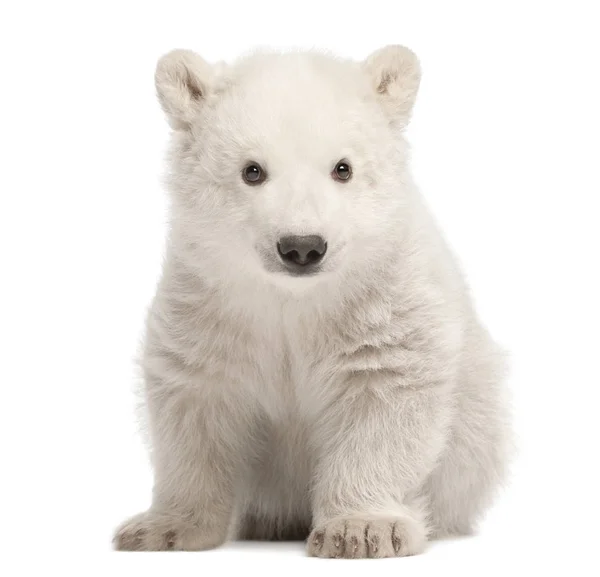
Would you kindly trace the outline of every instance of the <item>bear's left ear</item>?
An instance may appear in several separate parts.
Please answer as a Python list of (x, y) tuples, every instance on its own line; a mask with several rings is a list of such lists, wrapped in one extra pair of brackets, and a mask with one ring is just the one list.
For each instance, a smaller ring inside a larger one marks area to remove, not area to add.
[(207, 98), (212, 92), (215, 75), (215, 71), (213, 67), (197, 54), (188, 50), (173, 50), (165, 55), (158, 61), (155, 74), (155, 82), (158, 98), (170, 124), (175, 129), (187, 129), (206, 102)]
[(420, 64), (415, 54), (408, 48), (398, 45), (389, 45), (374, 52), (362, 63), (372, 80), (373, 88), (392, 122), (401, 128), (405, 127), (409, 122), (412, 110), (416, 99), (421, 77)]

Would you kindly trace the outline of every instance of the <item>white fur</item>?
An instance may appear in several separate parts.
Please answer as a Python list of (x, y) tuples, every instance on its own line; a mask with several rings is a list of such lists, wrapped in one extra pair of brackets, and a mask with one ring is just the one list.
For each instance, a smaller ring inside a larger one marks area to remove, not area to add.
[[(229, 538), (307, 538), (309, 554), (327, 557), (401, 556), (422, 552), (428, 537), (471, 531), (504, 477), (510, 439), (502, 384), (504, 357), (477, 319), (459, 269), (411, 179), (404, 133), (418, 89), (420, 74), (417, 58), (406, 48), (389, 45), (360, 64), (317, 53), (256, 53), (232, 65), (212, 66), (190, 51), (175, 51), (160, 59), (155, 76), (159, 98), (174, 131), (170, 159), (171, 226), (164, 269), (149, 315), (142, 363), (155, 479), (152, 508), (119, 527), (114, 542), (119, 549), (204, 549), (219, 545)], [(319, 234), (327, 239), (328, 250), (320, 273), (306, 278), (287, 275), (277, 255), (276, 242), (284, 234)], [(259, 187), (245, 184), (240, 174), (248, 161), (259, 162), (269, 176)], [(354, 171), (349, 182), (335, 182), (330, 173), (341, 158), (349, 159)]]

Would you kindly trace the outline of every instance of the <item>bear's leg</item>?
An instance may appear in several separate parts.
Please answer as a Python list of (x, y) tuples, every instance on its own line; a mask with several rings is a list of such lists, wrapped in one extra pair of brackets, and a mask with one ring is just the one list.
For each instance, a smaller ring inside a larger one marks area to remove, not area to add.
[(435, 383), (419, 387), (402, 387), (389, 382), (389, 373), (356, 375), (351, 385), (356, 393), (349, 399), (332, 404), (315, 434), (314, 445), (318, 450), (312, 495), (313, 503), (313, 530), (308, 540), (308, 553), (313, 556), (354, 558), (404, 556), (418, 554), (424, 550), (428, 534), (425, 501), (413, 497), (430, 474), (444, 445), (448, 419), (449, 386)]
[(430, 523), (433, 537), (471, 533), (487, 508), (504, 480), (512, 444), (508, 419), (508, 408), (503, 393), (502, 381), (504, 372), (502, 359), (491, 343), (483, 339), (478, 342), (477, 355), (472, 356), (462, 375), (455, 415), (447, 443), (438, 465), (425, 484), (423, 494), (430, 503)]
[(218, 546), (226, 540), (231, 519), (234, 500), (234, 473), (242, 452), (241, 440), (248, 439), (247, 425), (250, 419), (247, 406), (236, 401), (234, 392), (217, 382), (213, 388), (208, 382), (203, 388), (171, 387), (162, 389), (158, 384), (151, 385), (151, 392), (148, 396), (149, 422), (153, 450), (154, 482), (153, 500), (151, 508), (127, 521), (116, 530), (114, 545), (118, 550), (202, 550)]

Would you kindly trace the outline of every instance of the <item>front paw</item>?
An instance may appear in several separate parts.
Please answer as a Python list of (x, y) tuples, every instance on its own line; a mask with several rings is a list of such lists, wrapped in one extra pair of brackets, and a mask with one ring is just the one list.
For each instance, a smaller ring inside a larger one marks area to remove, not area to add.
[(397, 518), (391, 518), (361, 519), (348, 517), (335, 519), (313, 530), (308, 539), (308, 555), (325, 558), (374, 558), (397, 557), (413, 555), (420, 553), (424, 550), (426, 539), (424, 529), (411, 519)]
[(137, 515), (126, 521), (116, 530), (113, 543), (115, 549), (123, 551), (196, 551), (214, 548), (222, 544), (225, 539), (225, 531), (219, 532), (209, 531), (186, 519), (170, 515), (149, 511)]

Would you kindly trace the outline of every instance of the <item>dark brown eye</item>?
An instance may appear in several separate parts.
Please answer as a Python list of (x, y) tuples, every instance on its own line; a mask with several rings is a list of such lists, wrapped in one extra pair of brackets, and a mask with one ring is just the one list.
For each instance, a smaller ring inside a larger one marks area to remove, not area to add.
[(264, 170), (258, 164), (253, 162), (249, 164), (243, 169), (242, 174), (243, 180), (249, 185), (257, 185), (262, 183), (266, 178), (266, 174)]
[(335, 180), (340, 181), (347, 181), (351, 178), (352, 174), (352, 169), (350, 165), (347, 161), (343, 160), (338, 162), (333, 171), (332, 176)]

